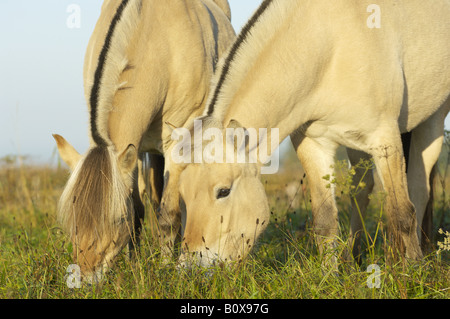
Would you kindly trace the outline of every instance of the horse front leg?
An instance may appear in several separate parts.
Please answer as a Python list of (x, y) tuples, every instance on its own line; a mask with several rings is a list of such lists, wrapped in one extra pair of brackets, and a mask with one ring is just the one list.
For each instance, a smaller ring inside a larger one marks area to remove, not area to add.
[(325, 145), (305, 136), (301, 133), (291, 134), (291, 140), (307, 176), (310, 187), (314, 231), (317, 245), (323, 260), (322, 264), (325, 270), (332, 269), (337, 271), (338, 266), (337, 259), (337, 238), (339, 234), (338, 217), (338, 212), (335, 197), (335, 186), (328, 180), (324, 179), (325, 176), (332, 176), (334, 169), (334, 157), (337, 149), (337, 145), (325, 141)]
[(159, 206), (161, 202), (163, 189), (164, 185), (164, 158), (162, 155), (147, 153), (141, 153), (139, 157), (138, 164), (139, 172), (138, 183), (140, 195), (142, 202), (145, 202), (145, 198), (148, 197), (150, 200), (150, 202), (155, 211)]
[(164, 157), (160, 155), (148, 153), (141, 153), (138, 161), (139, 173), (139, 177), (138, 181), (140, 197), (144, 204), (148, 199), (150, 202), (150, 210), (147, 217), (147, 223), (149, 227), (149, 231), (152, 238), (156, 239), (158, 234), (158, 228), (157, 211), (161, 203), (164, 184)]
[(145, 208), (143, 203), (141, 199), (137, 176), (140, 170), (136, 169), (134, 175), (135, 175), (133, 188), (131, 196), (134, 215), (132, 219), (133, 221), (133, 229), (131, 229), (131, 233), (130, 240), (128, 246), (129, 256), (131, 259), (135, 258), (136, 253), (139, 251), (140, 245), (140, 236), (145, 216)]
[(180, 197), (178, 188), (179, 172), (177, 169), (171, 170), (166, 168), (164, 176), (164, 188), (158, 217), (159, 231), (158, 235), (160, 244), (161, 254), (164, 259), (169, 260), (174, 257), (174, 250), (176, 239), (180, 235), (181, 223), (181, 212), (179, 202)]
[[(400, 132), (396, 129), (395, 125), (385, 125), (383, 131), (374, 133), (375, 139), (369, 151), (374, 159), (378, 174), (382, 182), (386, 197), (385, 211), (387, 212), (390, 222), (391, 230), (394, 236), (394, 246), (400, 250), (404, 245), (405, 254), (407, 258), (417, 260), (422, 258), (422, 253), (420, 248), (416, 229), (417, 227), (416, 212), (414, 206), (409, 197), (405, 166), (405, 160), (403, 154)], [(386, 131), (386, 127), (392, 128), (392, 131)]]

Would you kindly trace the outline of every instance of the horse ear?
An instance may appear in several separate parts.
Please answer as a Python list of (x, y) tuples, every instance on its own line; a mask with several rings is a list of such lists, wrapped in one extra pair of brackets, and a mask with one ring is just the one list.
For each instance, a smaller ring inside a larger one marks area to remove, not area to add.
[[(241, 152), (243, 150), (244, 154), (240, 156), (246, 156), (246, 154), (250, 154), (249, 151), (249, 137), (247, 129), (239, 122), (233, 119), (228, 123), (227, 130), (231, 128), (231, 134), (227, 133), (226, 138), (226, 142), (234, 146), (235, 151)], [(236, 137), (236, 142), (235, 140)]]
[(231, 119), (227, 127), (227, 128), (231, 128), (235, 129), (240, 128), (245, 128), (236, 120), (232, 119), (232, 121)]
[(166, 121), (165, 124), (170, 131), (172, 141), (179, 141), (182, 137), (183, 141), (185, 141), (186, 135), (187, 132), (190, 137), (190, 135), (189, 130), (185, 128), (181, 127), (177, 127), (169, 122)]
[(167, 121), (166, 120), (165, 124), (170, 130), (171, 132), (177, 129), (177, 127), (169, 122)]
[(123, 173), (130, 173), (136, 166), (138, 158), (138, 152), (136, 148), (133, 144), (130, 144), (127, 148), (119, 157), (119, 161), (120, 167)]
[(81, 159), (81, 155), (75, 150), (73, 146), (68, 143), (62, 136), (56, 134), (52, 134), (57, 144), (58, 150), (60, 155), (62, 159), (70, 168), (73, 171), (80, 160)]
[[(232, 144), (234, 144), (234, 138), (237, 137), (239, 142), (240, 141), (242, 142), (240, 143), (245, 143), (245, 139), (246, 135), (245, 134), (246, 128), (240, 124), (237, 120), (231, 119), (227, 127), (227, 129), (233, 129), (233, 135), (228, 136), (228, 133), (227, 136), (227, 141)], [(236, 145), (234, 146), (238, 147), (241, 145)]]

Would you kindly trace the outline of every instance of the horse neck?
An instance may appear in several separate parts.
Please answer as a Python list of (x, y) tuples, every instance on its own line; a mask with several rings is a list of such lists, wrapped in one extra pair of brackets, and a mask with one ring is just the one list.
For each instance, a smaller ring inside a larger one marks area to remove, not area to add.
[[(235, 57), (216, 79), (217, 84), (216, 89), (220, 86), (215, 105), (209, 107), (211, 115), (220, 119), (226, 128), (230, 120), (238, 120), (244, 127), (261, 128), (278, 128), (281, 141), (294, 131), (317, 116), (314, 109), (320, 99), (315, 93), (315, 86), (320, 80), (323, 75), (324, 66), (328, 65), (331, 52), (326, 53), (327, 47), (320, 30), (313, 31), (307, 26), (314, 22), (314, 15), (307, 12), (298, 1), (288, 1), (284, 3), (277, 0), (273, 0), (268, 9), (268, 13), (262, 15), (259, 21), (253, 27), (251, 37), (244, 42)], [(297, 18), (302, 14), (302, 22)], [(220, 78), (225, 79), (220, 82)]]

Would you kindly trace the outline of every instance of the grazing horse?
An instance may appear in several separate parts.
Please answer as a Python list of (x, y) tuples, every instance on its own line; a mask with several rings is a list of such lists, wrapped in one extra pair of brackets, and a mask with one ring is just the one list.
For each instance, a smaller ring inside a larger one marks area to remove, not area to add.
[(100, 16), (87, 49), (84, 68), (84, 84), (90, 119), (90, 148), (83, 157), (59, 135), (54, 135), (61, 157), (73, 171), (60, 199), (58, 207), (58, 219), (73, 241), (75, 262), (80, 266), (83, 276), (89, 280), (98, 280), (101, 275), (111, 264), (114, 258), (127, 243), (137, 243), (144, 212), (144, 208), (139, 195), (137, 162), (141, 152), (149, 152), (165, 155), (172, 142), (170, 129), (164, 123), (183, 125), (190, 119), (200, 115), (205, 105), (211, 79), (219, 59), (236, 37), (230, 21), (230, 9), (226, 0), (117, 0), (104, 2)]
[[(199, 119), (205, 128), (217, 127), (224, 132), (231, 127), (278, 129), (280, 141), (290, 136), (310, 183), (315, 236), (321, 253), (335, 250), (338, 233), (338, 214), (333, 187), (322, 177), (332, 175), (335, 153), (340, 144), (354, 151), (350, 159), (372, 156), (386, 195), (385, 208), (394, 232), (407, 258), (417, 260), (423, 257), (418, 240), (415, 208), (409, 196), (401, 138), (401, 133), (412, 132), (412, 149), (410, 153), (410, 185), (420, 185), (409, 189), (411, 198), (422, 205), (427, 203), (428, 177), (441, 149), (445, 116), (449, 113), (450, 75), (450, 1), (440, 0), (425, 2), (420, 0), (378, 1), (375, 7), (371, 1), (341, 0), (265, 0), (243, 29), (216, 73), (204, 115)], [(181, 260), (185, 261), (190, 256), (204, 264), (210, 264), (213, 260), (238, 259), (247, 253), (269, 218), (266, 198), (258, 174), (261, 163), (234, 163), (222, 164), (203, 161), (204, 163), (180, 164), (177, 171), (184, 228)], [(335, 265), (336, 257), (329, 253), (328, 262)], [(222, 148), (229, 146), (226, 138)]]

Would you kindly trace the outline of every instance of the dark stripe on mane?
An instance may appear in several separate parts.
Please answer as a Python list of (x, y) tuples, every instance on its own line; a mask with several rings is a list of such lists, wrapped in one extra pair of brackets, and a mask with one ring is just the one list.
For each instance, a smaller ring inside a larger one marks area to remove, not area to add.
[(98, 130), (97, 123), (97, 116), (99, 97), (99, 92), (102, 79), (107, 56), (115, 29), (122, 16), (124, 10), (128, 4), (129, 0), (123, 0), (119, 6), (109, 28), (108, 32), (106, 36), (104, 44), (98, 59), (98, 65), (94, 77), (94, 83), (92, 89), (90, 98), (91, 114), (90, 122), (91, 128), (92, 137), (96, 144), (100, 146), (106, 146), (107, 144), (106, 140), (101, 136)]
[(218, 82), (212, 99), (209, 105), (207, 115), (212, 115), (214, 108), (223, 85), (226, 79), (232, 63), (235, 57), (238, 50), (241, 46), (246, 40), (249, 35), (251, 30), (254, 26), (261, 16), (273, 1), (274, 0), (264, 0), (262, 4), (251, 18), (243, 28), (240, 33), (233, 45), (224, 63), (220, 77)]

